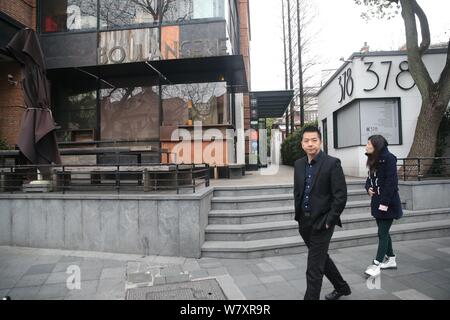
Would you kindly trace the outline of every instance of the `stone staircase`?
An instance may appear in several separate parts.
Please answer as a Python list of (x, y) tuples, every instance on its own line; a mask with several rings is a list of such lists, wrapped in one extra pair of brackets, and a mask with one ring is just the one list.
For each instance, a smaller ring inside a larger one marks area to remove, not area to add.
[[(293, 189), (292, 185), (276, 185), (272, 186), (234, 187), (215, 187), (208, 222), (206, 229), (205, 242), (202, 247), (202, 256), (206, 257), (227, 258), (251, 258), (300, 253), (306, 252), (306, 247), (298, 232), (298, 225), (294, 218), (294, 210)], [(372, 244), (378, 242), (376, 221), (370, 214), (370, 201), (365, 191), (361, 181), (352, 181), (347, 183), (348, 187), (348, 198), (346, 208), (341, 216), (343, 228), (336, 228), (330, 245), (330, 249)], [(391, 229), (391, 236), (394, 241), (419, 239), (446, 236), (450, 236), (450, 208), (414, 211), (404, 210), (404, 215), (402, 219), (395, 221)]]

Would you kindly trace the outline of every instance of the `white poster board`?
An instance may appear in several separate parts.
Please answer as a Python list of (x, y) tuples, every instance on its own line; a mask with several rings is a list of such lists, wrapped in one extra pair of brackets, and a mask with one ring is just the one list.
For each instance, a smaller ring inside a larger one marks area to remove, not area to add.
[(379, 99), (375, 100), (360, 100), (361, 134), (361, 143), (365, 144), (370, 136), (378, 134), (384, 136), (387, 140), (389, 144), (400, 144), (399, 115), (399, 104), (397, 99)]

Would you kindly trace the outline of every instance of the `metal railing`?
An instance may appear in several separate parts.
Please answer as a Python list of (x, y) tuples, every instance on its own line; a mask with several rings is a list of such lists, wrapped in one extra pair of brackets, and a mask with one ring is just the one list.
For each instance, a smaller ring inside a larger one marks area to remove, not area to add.
[(450, 157), (418, 157), (416, 158), (398, 158), (397, 160), (398, 178), (404, 180), (412, 180), (419, 181), (429, 179), (439, 179), (450, 178)]
[(132, 193), (140, 192), (173, 191), (179, 194), (181, 190), (191, 189), (194, 194), (201, 185), (208, 187), (210, 183), (210, 170), (208, 164), (161, 164), (118, 164), (110, 165), (106, 164), (86, 165), (24, 165), (0, 166), (0, 193), (35, 192), (57, 192), (61, 193), (76, 192), (88, 193), (103, 192)]

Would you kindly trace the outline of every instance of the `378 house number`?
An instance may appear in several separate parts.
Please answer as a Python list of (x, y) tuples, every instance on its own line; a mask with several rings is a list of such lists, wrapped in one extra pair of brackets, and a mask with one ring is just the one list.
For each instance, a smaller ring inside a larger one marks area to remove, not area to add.
[[(380, 84), (381, 80), (383, 80), (384, 90), (387, 90), (388, 84), (390, 80), (393, 62), (391, 61), (381, 61), (380, 65), (387, 68), (385, 79), (381, 79), (380, 75), (374, 69), (374, 62), (367, 62), (363, 63), (367, 66), (366, 72), (371, 74), (376, 80), (375, 86), (364, 88), (364, 92), (370, 92), (378, 88)], [(340, 88), (340, 92), (341, 94), (338, 103), (343, 102), (347, 97), (351, 97), (353, 93), (355, 82), (352, 76), (352, 69), (348, 68), (345, 72), (344, 71), (338, 79), (338, 84)], [(413, 80), (411, 84), (407, 84), (405, 78), (406, 74), (410, 74), (408, 61), (401, 61), (398, 66), (398, 71), (395, 77), (395, 81), (397, 86), (401, 89), (407, 91), (412, 89), (416, 84)]]

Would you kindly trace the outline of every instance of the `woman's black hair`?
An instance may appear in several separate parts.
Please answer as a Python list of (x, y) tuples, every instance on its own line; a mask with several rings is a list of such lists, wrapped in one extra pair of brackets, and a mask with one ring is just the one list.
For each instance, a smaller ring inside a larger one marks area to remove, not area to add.
[(381, 135), (373, 135), (368, 138), (368, 139), (372, 144), (374, 148), (374, 152), (371, 154), (366, 153), (367, 158), (368, 157), (366, 165), (369, 168), (370, 172), (374, 172), (377, 169), (380, 155), (381, 151), (388, 146), (388, 143), (386, 139)]

